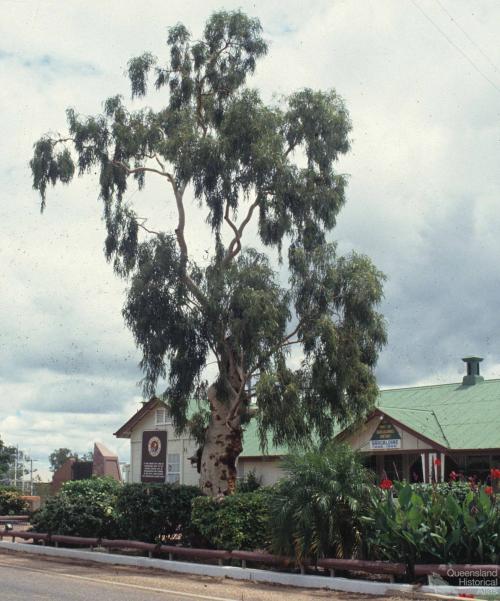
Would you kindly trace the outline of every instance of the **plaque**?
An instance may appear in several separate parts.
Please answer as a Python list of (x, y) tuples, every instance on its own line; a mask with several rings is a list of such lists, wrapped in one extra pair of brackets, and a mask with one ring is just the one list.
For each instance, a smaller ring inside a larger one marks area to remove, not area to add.
[(141, 481), (142, 482), (156, 482), (163, 483), (166, 479), (166, 457), (167, 435), (167, 431), (144, 431), (142, 439)]
[(378, 450), (387, 449), (401, 449), (401, 438), (399, 433), (391, 422), (383, 420), (378, 425), (370, 441), (370, 449)]

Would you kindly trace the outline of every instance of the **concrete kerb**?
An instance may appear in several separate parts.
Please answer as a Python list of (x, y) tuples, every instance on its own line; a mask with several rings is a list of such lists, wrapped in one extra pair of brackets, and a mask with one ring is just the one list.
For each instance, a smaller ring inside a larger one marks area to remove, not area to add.
[(43, 556), (58, 557), (105, 564), (158, 569), (171, 572), (203, 576), (220, 577), (266, 583), (271, 583), (303, 588), (324, 589), (355, 593), (378, 595), (388, 594), (392, 596), (395, 592), (408, 593), (417, 592), (450, 595), (456, 595), (465, 593), (485, 596), (500, 595), (500, 587), (492, 587), (485, 592), (485, 587), (422, 586), (417, 587), (410, 584), (402, 584), (359, 580), (336, 577), (328, 577), (294, 574), (255, 569), (230, 566), (218, 566), (152, 558), (117, 555), (102, 552), (40, 546), (27, 543), (0, 541), (0, 550), (6, 550)]

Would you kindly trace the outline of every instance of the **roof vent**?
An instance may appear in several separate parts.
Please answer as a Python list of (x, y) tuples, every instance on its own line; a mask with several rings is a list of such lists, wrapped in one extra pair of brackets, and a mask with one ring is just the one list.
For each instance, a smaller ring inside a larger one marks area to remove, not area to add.
[(479, 365), (483, 358), (474, 356), (470, 356), (462, 359), (467, 365), (467, 374), (463, 378), (463, 385), (474, 385), (484, 381), (484, 378), (480, 374), (480, 367)]

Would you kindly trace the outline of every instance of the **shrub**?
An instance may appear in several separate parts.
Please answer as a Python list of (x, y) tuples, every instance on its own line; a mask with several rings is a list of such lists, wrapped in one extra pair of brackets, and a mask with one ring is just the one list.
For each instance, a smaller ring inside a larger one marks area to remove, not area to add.
[(243, 478), (237, 482), (237, 492), (243, 493), (252, 492), (259, 489), (262, 484), (262, 478), (256, 476), (255, 470), (252, 470)]
[(121, 485), (111, 478), (96, 477), (91, 479), (66, 482), (58, 494), (48, 499), (44, 507), (34, 514), (32, 521), (33, 530), (43, 532), (59, 534), (89, 537), (113, 537), (116, 533), (116, 513), (115, 509), (116, 501)]
[(412, 488), (416, 493), (420, 494), (425, 501), (432, 497), (436, 492), (445, 496), (448, 495), (453, 495), (459, 502), (463, 502), (465, 500), (470, 489), (470, 485), (468, 482), (458, 481), (449, 481), (451, 482), (433, 483), (420, 483), (412, 484)]
[(203, 544), (218, 549), (235, 550), (255, 550), (267, 547), (269, 542), (269, 513), (268, 508), (269, 494), (268, 490), (262, 488), (257, 491), (246, 493), (237, 493), (231, 496), (219, 498), (199, 497), (193, 501), (192, 524), (203, 538)]
[(13, 487), (8, 487), (0, 486), (0, 515), (18, 515), (27, 512), (29, 508), (27, 503), (21, 498), (21, 494)]
[(347, 445), (333, 445), (322, 451), (314, 451), (299, 455), (291, 456), (283, 462), (287, 477), (277, 484), (270, 500), (270, 510), (272, 549), (276, 553), (294, 556), (299, 560), (306, 558), (313, 559), (323, 557), (342, 557), (349, 558), (360, 549), (362, 540), (362, 518), (369, 506), (374, 475), (362, 465), (359, 456)]
[[(369, 551), (370, 559), (383, 559), (395, 561), (405, 561), (412, 576), (415, 563), (488, 563), (497, 564), (500, 559), (500, 508), (492, 494), (488, 494), (488, 487), (481, 487), (475, 491), (469, 489), (463, 501), (459, 501), (455, 495), (448, 492), (443, 488), (434, 487), (431, 491), (417, 492), (408, 484), (393, 483), (398, 497), (393, 499), (392, 491), (388, 490), (373, 496), (372, 516), (367, 519), (367, 527), (372, 523), (372, 530), (369, 536)], [(381, 495), (386, 497), (381, 500)]]
[(156, 542), (175, 535), (180, 535), (185, 539), (189, 538), (190, 531), (191, 509), (193, 499), (201, 494), (197, 487), (174, 484), (127, 484), (121, 490), (118, 496), (116, 508), (118, 516), (118, 526), (121, 537), (148, 542)]

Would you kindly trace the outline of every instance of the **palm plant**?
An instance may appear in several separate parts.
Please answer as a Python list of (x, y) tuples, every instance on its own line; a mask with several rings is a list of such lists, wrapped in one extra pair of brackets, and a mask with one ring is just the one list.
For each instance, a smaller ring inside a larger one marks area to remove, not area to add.
[(331, 445), (323, 449), (289, 456), (282, 464), (288, 476), (278, 483), (270, 501), (270, 515), (272, 527), (272, 550), (277, 553), (295, 556), (298, 561), (328, 557), (350, 558), (360, 550), (361, 542), (362, 518), (369, 505), (370, 495), (373, 489), (374, 474), (363, 466), (358, 455), (348, 445)]

